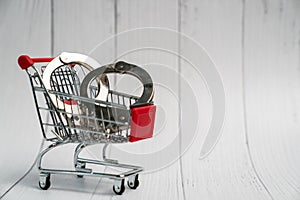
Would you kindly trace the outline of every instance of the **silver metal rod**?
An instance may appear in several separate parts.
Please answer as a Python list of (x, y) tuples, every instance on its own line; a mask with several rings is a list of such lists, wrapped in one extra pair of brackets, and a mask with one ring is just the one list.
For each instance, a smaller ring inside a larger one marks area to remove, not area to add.
[(37, 161), (37, 165), (38, 169), (41, 169), (41, 164), (43, 156), (48, 152), (53, 149), (59, 146), (61, 146), (69, 142), (70, 141), (66, 140), (62, 142), (57, 142), (53, 143), (50, 145), (44, 150), (39, 154)]
[(81, 162), (87, 163), (100, 165), (104, 165), (113, 167), (117, 167), (129, 169), (143, 170), (143, 168), (139, 166), (125, 164), (117, 163), (113, 163), (104, 161), (94, 160), (92, 159), (78, 158), (78, 161)]
[(78, 161), (78, 157), (80, 153), (84, 148), (86, 145), (83, 143), (81, 143), (77, 145), (74, 152), (74, 166), (76, 167)]
[(63, 174), (76, 175), (89, 176), (102, 177), (114, 179), (123, 179), (128, 176), (126, 176), (121, 174), (103, 173), (98, 172), (94, 172), (88, 173), (90, 172), (84, 172), (72, 170), (66, 170), (52, 169), (42, 168), (44, 169), (40, 169), (41, 174), (42, 173), (57, 174)]

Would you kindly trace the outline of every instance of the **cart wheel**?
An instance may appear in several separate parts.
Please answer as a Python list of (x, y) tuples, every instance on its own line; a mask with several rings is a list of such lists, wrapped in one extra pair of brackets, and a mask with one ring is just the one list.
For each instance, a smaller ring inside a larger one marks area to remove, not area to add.
[(132, 189), (136, 189), (139, 185), (138, 174), (132, 177), (129, 177), (128, 182), (127, 180), (128, 187)]
[(125, 190), (124, 181), (124, 179), (120, 180), (122, 181), (116, 181), (118, 182), (114, 184), (113, 187), (113, 191), (118, 195), (122, 195)]
[[(75, 168), (80, 169), (85, 169), (86, 167), (86, 163), (77, 163), (75, 166)], [(83, 178), (83, 175), (77, 175), (78, 178)]]
[(50, 186), (51, 185), (50, 178), (50, 174), (40, 174), (39, 187), (43, 190), (47, 190)]

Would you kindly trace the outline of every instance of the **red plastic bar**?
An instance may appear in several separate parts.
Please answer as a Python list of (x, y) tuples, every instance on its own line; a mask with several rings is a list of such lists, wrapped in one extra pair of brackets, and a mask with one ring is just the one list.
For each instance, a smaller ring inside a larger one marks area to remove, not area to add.
[(29, 56), (25, 55), (20, 55), (18, 59), (18, 63), (21, 68), (22, 69), (24, 70), (28, 68), (34, 64), (35, 63), (46, 62), (50, 62), (55, 58), (30, 58)]

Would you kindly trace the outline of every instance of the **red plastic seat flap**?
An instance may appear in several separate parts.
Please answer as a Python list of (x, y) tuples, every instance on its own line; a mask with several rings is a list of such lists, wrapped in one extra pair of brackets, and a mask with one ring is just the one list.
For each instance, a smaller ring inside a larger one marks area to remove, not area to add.
[(129, 141), (133, 142), (141, 140), (148, 138), (150, 138), (153, 136), (154, 126), (155, 119), (156, 107), (155, 105), (146, 105), (148, 106), (136, 107), (131, 108), (131, 129)]

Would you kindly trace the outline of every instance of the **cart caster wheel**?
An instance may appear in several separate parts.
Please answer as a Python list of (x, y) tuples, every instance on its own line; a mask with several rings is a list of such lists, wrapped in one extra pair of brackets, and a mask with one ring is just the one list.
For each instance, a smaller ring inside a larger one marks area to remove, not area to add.
[(122, 195), (125, 190), (124, 181), (124, 179), (120, 180), (122, 181), (116, 181), (118, 182), (114, 184), (113, 187), (113, 191), (118, 195)]
[(128, 181), (127, 182), (129, 188), (132, 189), (136, 189), (139, 185), (138, 174), (132, 177), (129, 177)]
[(39, 187), (43, 190), (47, 190), (51, 185), (50, 178), (50, 174), (40, 174)]
[[(86, 169), (84, 168), (86, 168), (86, 164), (84, 163), (78, 163), (75, 165), (75, 169), (79, 169), (78, 171), (80, 171), (80, 169)], [(83, 178), (83, 175), (77, 175), (78, 178)]]

